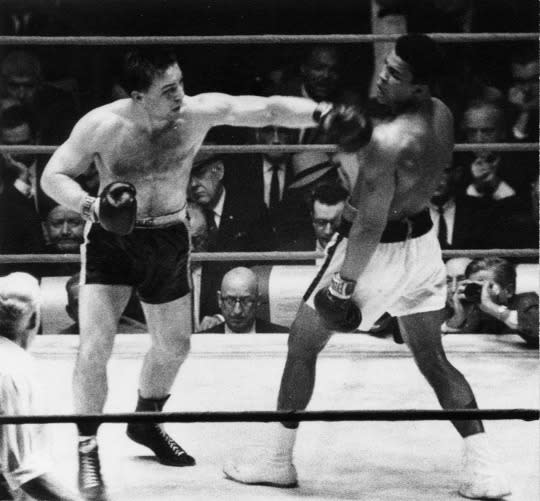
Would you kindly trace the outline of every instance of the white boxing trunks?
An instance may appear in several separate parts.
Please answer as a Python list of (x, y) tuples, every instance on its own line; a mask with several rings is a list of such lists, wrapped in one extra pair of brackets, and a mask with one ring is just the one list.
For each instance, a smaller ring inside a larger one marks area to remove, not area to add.
[[(446, 271), (437, 237), (431, 229), (431, 220), (427, 221), (429, 213), (422, 212), (412, 218), (416, 218), (419, 236), (414, 236), (414, 227), (409, 227), (403, 238), (394, 232), (390, 231), (390, 239), (382, 237), (368, 265), (359, 278), (352, 298), (360, 308), (362, 315), (360, 330), (367, 331), (386, 312), (396, 317), (442, 309), (445, 305), (446, 297)], [(337, 232), (326, 249), (327, 256), (317, 276), (304, 296), (307, 305), (313, 308), (313, 299), (316, 292), (321, 288), (329, 285), (333, 275), (340, 270), (344, 260), (348, 239), (343, 233)]]

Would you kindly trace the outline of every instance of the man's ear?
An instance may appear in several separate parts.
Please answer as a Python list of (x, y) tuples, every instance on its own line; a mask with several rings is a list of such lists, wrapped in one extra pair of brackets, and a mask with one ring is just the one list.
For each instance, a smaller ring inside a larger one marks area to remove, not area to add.
[(142, 93), (139, 91), (135, 90), (130, 93), (130, 97), (135, 101), (139, 103), (140, 103), (143, 101), (144, 97), (143, 93)]
[(31, 330), (37, 328), (38, 318), (37, 312), (33, 312), (28, 321), (27, 328), (27, 329)]
[(215, 163), (215, 166), (212, 167), (212, 169), (216, 174), (218, 176), (219, 180), (222, 180), (224, 176), (224, 165), (222, 161)]
[(218, 304), (222, 305), (221, 304), (221, 292), (219, 289), (217, 292), (217, 298)]

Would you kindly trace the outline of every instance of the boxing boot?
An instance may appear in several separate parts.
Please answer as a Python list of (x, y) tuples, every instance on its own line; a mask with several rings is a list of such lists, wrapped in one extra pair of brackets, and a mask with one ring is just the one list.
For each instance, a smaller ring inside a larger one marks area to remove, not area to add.
[(78, 452), (79, 471), (78, 472), (78, 484), (79, 490), (83, 498), (88, 501), (108, 501), (109, 499), (101, 473), (98, 445), (95, 437), (90, 437), (79, 441)]
[[(160, 463), (170, 466), (191, 466), (195, 464), (195, 459), (186, 452), (164, 429), (162, 423), (153, 423), (149, 422), (139, 423), (128, 423), (127, 430), (127, 436), (132, 440), (151, 449)], [(160, 412), (169, 396), (158, 399), (150, 399), (144, 398), (139, 395), (137, 406), (135, 412)]]
[(500, 499), (507, 496), (511, 493), (508, 483), (500, 468), (496, 458), (490, 447), (485, 433), (479, 433), (464, 438), (463, 467), (463, 479), (459, 489), (459, 494), (464, 497), (471, 499)]
[(264, 485), (285, 488), (289, 488), (298, 486), (296, 470), (292, 461), (293, 450), (296, 437), (297, 429), (289, 429), (278, 423), (274, 425), (274, 432), (268, 435), (273, 441), (265, 446), (258, 447), (257, 456), (248, 460), (231, 459), (223, 466), (223, 471), (228, 479), (246, 484)]

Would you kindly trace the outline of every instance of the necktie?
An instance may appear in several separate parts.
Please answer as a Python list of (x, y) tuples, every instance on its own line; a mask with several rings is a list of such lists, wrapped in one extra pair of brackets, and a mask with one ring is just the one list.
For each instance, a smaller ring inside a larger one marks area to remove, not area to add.
[(277, 163), (276, 165), (272, 165), (272, 171), (270, 187), (269, 198), (269, 210), (275, 210), (280, 202), (280, 192), (279, 177), (278, 175), (280, 167)]
[(215, 221), (215, 214), (213, 210), (209, 208), (204, 208), (204, 212), (207, 225), (208, 237), (208, 250), (210, 251), (215, 250), (215, 246), (217, 241), (218, 228)]
[(441, 248), (448, 248), (448, 243), (447, 238), (448, 234), (447, 225), (444, 216), (444, 210), (442, 206), (438, 206), (437, 209), (439, 216), (439, 220), (438, 239), (440, 243)]

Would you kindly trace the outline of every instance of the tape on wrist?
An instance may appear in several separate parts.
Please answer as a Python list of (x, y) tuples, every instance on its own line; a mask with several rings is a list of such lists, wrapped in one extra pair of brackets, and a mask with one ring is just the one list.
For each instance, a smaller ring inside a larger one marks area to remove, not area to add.
[(341, 299), (349, 299), (352, 295), (354, 291), (356, 285), (356, 281), (347, 280), (342, 278), (339, 273), (335, 273), (332, 278), (330, 288), (331, 293), (335, 296)]
[(97, 198), (87, 195), (86, 195), (81, 204), (80, 213), (83, 219), (91, 222), (95, 223), (97, 219), (96, 214), (94, 209), (94, 205)]

